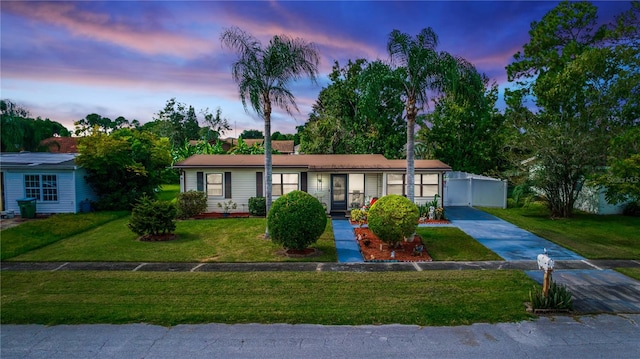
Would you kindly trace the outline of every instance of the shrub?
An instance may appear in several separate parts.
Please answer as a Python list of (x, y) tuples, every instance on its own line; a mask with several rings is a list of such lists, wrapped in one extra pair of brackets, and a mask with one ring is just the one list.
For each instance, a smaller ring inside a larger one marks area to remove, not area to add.
[(266, 214), (266, 201), (265, 197), (250, 197), (248, 203), (249, 211), (251, 215), (258, 216), (265, 216)]
[(201, 213), (205, 212), (207, 209), (207, 197), (205, 192), (199, 191), (190, 190), (190, 191), (179, 193), (177, 197), (177, 201), (176, 205), (177, 209), (177, 214), (178, 218), (189, 218)]
[(410, 237), (415, 231), (417, 227), (419, 218), (419, 212), (417, 207), (408, 198), (398, 195), (385, 195), (374, 203), (370, 209), (368, 215), (368, 225), (372, 232), (382, 240), (392, 246), (401, 241), (406, 237)]
[(359, 224), (359, 228), (360, 227), (367, 221), (367, 217), (368, 209), (364, 208), (355, 208), (357, 209), (352, 209), (350, 213), (351, 219), (353, 221)]
[(323, 207), (319, 200), (305, 192), (296, 190), (284, 195), (275, 200), (267, 216), (267, 224), (270, 235), (274, 243), (280, 244), (287, 249), (292, 249), (301, 250), (306, 248), (317, 241), (324, 231), (327, 223), (327, 217)]
[(177, 213), (176, 206), (166, 201), (154, 201), (145, 195), (137, 201), (137, 203), (133, 208), (128, 227), (135, 233), (141, 236), (150, 236), (173, 233), (176, 227), (175, 220)]
[(571, 292), (564, 286), (555, 284), (557, 283), (551, 281), (547, 297), (544, 296), (541, 289), (534, 287), (534, 291), (529, 293), (530, 295), (531, 305), (533, 309), (544, 309), (573, 310), (573, 301)]
[(625, 206), (623, 210), (623, 214), (629, 216), (633, 216), (640, 217), (640, 203), (638, 202), (630, 202)]

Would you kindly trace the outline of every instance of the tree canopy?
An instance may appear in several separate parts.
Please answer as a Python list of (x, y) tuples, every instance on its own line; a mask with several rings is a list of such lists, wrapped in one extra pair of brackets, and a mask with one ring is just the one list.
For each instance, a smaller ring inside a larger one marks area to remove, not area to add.
[(58, 122), (52, 121), (47, 118), (43, 120), (39, 117), (35, 119), (31, 117), (29, 110), (12, 102), (8, 99), (0, 100), (0, 128), (2, 129), (0, 139), (0, 151), (5, 152), (34, 151), (44, 151), (48, 150), (48, 146), (42, 146), (41, 141), (50, 137), (56, 136), (67, 137), (71, 135), (68, 129)]

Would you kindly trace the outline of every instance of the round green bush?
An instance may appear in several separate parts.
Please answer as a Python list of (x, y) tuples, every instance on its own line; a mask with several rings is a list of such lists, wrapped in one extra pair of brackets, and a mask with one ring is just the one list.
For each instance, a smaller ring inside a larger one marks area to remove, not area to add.
[(410, 237), (415, 231), (418, 225), (419, 213), (417, 206), (411, 202), (408, 198), (398, 195), (391, 194), (383, 197), (376, 201), (370, 209), (368, 215), (368, 225), (371, 231), (382, 240), (390, 245), (394, 245), (402, 240), (406, 237)]
[(324, 231), (327, 223), (327, 216), (321, 203), (316, 198), (305, 192), (301, 191), (293, 191), (278, 198), (272, 205), (267, 216), (267, 223), (269, 234), (273, 242), (281, 245), (287, 249), (301, 250), (306, 248), (317, 241)]

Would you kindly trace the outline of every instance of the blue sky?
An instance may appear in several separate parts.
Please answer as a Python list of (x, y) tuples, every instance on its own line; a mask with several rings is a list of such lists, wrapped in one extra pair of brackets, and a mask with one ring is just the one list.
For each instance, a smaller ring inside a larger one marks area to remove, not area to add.
[[(556, 6), (558, 1), (197, 1), (1, 1), (0, 5), (1, 20), (0, 65), (0, 96), (28, 108), (34, 117), (50, 118), (72, 129), (73, 123), (91, 113), (113, 118), (120, 116), (143, 123), (151, 121), (170, 98), (194, 107), (198, 111), (207, 108), (213, 113), (218, 106), (234, 128), (224, 135), (236, 137), (245, 129), (263, 129), (262, 121), (251, 111), (245, 112), (240, 101), (236, 84), (231, 80), (230, 67), (236, 55), (222, 48), (219, 38), (222, 30), (235, 25), (254, 35), (266, 44), (273, 35), (285, 34), (315, 43), (321, 55), (319, 84), (315, 85), (305, 79), (291, 85), (300, 111), (292, 117), (276, 109), (272, 116), (272, 130), (294, 134), (296, 126), (304, 124), (321, 88), (328, 84), (327, 77), (335, 60), (344, 66), (349, 59), (388, 60), (386, 46), (388, 34), (394, 29), (414, 35), (426, 27), (432, 27), (440, 38), (439, 49), (464, 57), (503, 88), (508, 86), (505, 67), (528, 40), (530, 25)], [(629, 2), (596, 2), (600, 22), (610, 22), (615, 15), (629, 8)]]

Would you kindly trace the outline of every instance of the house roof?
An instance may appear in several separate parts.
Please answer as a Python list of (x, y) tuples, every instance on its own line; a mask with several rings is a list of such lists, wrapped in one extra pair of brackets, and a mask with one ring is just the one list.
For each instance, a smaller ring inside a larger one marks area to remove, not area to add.
[(39, 142), (41, 146), (46, 146), (49, 148), (49, 152), (56, 153), (77, 153), (77, 143), (78, 137), (50, 137)]
[(75, 169), (76, 167), (75, 161), (76, 153), (58, 153), (36, 152), (21, 152), (17, 153), (0, 153), (0, 168), (5, 169)]
[[(380, 171), (406, 170), (406, 160), (388, 160), (383, 155), (375, 154), (338, 155), (331, 155), (272, 155), (272, 168), (306, 168), (311, 171), (333, 171), (337, 170)], [(264, 168), (264, 155), (194, 155), (174, 165), (175, 168)], [(450, 171), (451, 167), (438, 160), (415, 160), (415, 170), (427, 170)]]

